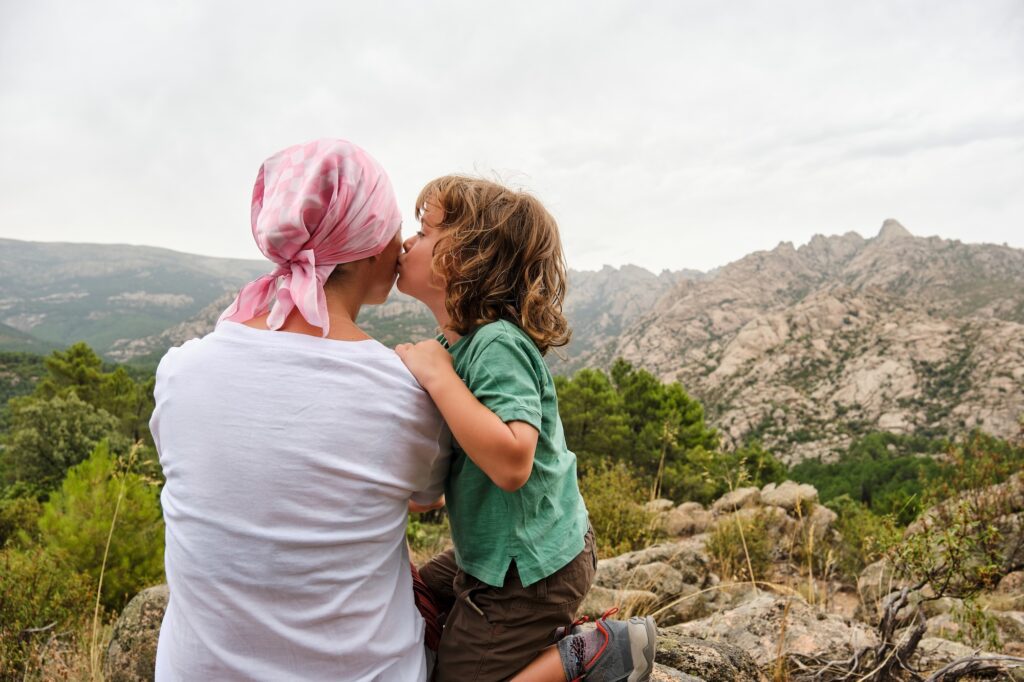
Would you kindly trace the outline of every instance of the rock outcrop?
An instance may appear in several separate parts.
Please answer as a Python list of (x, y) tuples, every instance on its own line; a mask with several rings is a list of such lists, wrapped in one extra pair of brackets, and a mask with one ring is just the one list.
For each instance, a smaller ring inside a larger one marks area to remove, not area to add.
[(859, 648), (876, 644), (877, 638), (873, 630), (865, 624), (847, 620), (813, 607), (797, 595), (783, 596), (765, 592), (735, 607), (698, 620), (669, 627), (661, 631), (664, 638), (691, 637), (709, 641), (730, 643), (748, 653), (761, 669), (769, 668), (780, 658), (794, 655), (813, 656), (829, 659), (845, 659)]
[(166, 585), (159, 585), (145, 590), (134, 597), (122, 612), (116, 624), (103, 661), (103, 673), (106, 682), (148, 682), (154, 679), (157, 642), (162, 619), (167, 607), (169, 593)]
[[(659, 626), (657, 665), (652, 680), (667, 682), (719, 682), (768, 680), (795, 661), (812, 666), (824, 660), (845, 660), (879, 646), (878, 616), (903, 584), (894, 565), (882, 560), (865, 568), (857, 584), (857, 614), (834, 597), (819, 599), (823, 592), (812, 588), (813, 604), (798, 593), (809, 585), (781, 550), (775, 552), (774, 578), (766, 583), (722, 581), (704, 545), (716, 527), (757, 514), (776, 549), (791, 534), (817, 537), (816, 543), (835, 541), (835, 514), (817, 502), (818, 494), (813, 487), (786, 482), (733, 493), (706, 508), (689, 503), (676, 506), (660, 500), (648, 506), (661, 516), (662, 524), (679, 532), (667, 542), (599, 561), (595, 584), (578, 614), (595, 618), (615, 607), (623, 618), (636, 614), (654, 614)], [(902, 612), (893, 640), (905, 638), (916, 623), (927, 622), (925, 636), (910, 660), (919, 670), (933, 670), (976, 651), (956, 639), (968, 639), (981, 622), (1007, 653), (1024, 653), (1024, 610), (1018, 606), (1024, 598), (1024, 571), (1004, 574), (997, 589), (979, 596), (976, 605), (924, 591), (912, 596), (910, 606)], [(107, 680), (151, 680), (158, 630), (167, 599), (165, 585), (144, 591), (129, 604), (116, 625), (104, 665)], [(1003, 491), (1017, 491), (1012, 482), (986, 491), (1004, 500)], [(985, 610), (978, 617), (978, 604)]]
[(866, 430), (955, 434), (975, 426), (1003, 438), (1018, 434), (1018, 418), (1024, 411), (1024, 250), (913, 236), (895, 221), (887, 220), (877, 237), (867, 240), (854, 233), (828, 237), (817, 236), (798, 249), (785, 242), (772, 251), (754, 253), (699, 280), (684, 281), (610, 344), (587, 359), (590, 365), (603, 366), (620, 356), (668, 381), (679, 381), (706, 405), (711, 422), (719, 426), (730, 443), (755, 436), (789, 464), (810, 457), (832, 458)]

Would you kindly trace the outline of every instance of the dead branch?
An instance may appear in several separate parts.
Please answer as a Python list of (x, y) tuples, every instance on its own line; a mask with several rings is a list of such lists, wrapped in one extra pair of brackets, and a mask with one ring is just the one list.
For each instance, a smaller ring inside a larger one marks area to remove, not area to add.
[(966, 676), (981, 673), (1004, 673), (1011, 669), (1024, 667), (1024, 658), (992, 655), (984, 656), (975, 655), (954, 661), (941, 668), (925, 679), (925, 682), (952, 682)]

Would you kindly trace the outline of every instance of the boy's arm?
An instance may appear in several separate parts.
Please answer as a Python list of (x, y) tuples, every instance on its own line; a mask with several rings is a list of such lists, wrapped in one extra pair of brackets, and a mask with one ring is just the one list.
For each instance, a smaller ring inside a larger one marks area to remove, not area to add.
[(435, 339), (412, 344), (401, 344), (396, 347), (396, 352), (423, 387), (431, 396), (448, 425), (454, 439), (479, 468), (501, 489), (511, 493), (525, 484), (530, 475), (539, 434), (536, 428), (522, 421), (504, 422), (476, 398), (454, 371), (450, 354)]

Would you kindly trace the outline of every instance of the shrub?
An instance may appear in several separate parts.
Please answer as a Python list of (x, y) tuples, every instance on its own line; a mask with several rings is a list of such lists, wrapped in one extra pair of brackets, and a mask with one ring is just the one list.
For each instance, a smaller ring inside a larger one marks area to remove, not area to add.
[(723, 577), (733, 578), (741, 580), (763, 580), (771, 563), (771, 542), (768, 535), (767, 520), (762, 514), (746, 517), (739, 514), (735, 514), (719, 521), (708, 537), (705, 547), (717, 572)]
[(884, 556), (889, 548), (901, 539), (902, 533), (893, 516), (875, 514), (860, 503), (852, 499), (847, 495), (843, 495), (830, 501), (826, 506), (835, 511), (838, 517), (834, 526), (840, 535), (835, 548), (835, 561), (839, 573), (848, 579), (855, 580), (867, 565), (876, 561)]
[(48, 490), (56, 487), (70, 467), (84, 460), (103, 439), (113, 436), (114, 449), (122, 452), (127, 450), (128, 440), (116, 433), (118, 421), (107, 412), (84, 401), (71, 392), (68, 396), (57, 396), (47, 399), (28, 396), (14, 399), (9, 404), (10, 431), (4, 435), (3, 448), (0, 452), (0, 474), (7, 483), (22, 482)]
[(22, 679), (37, 666), (41, 649), (51, 636), (70, 630), (78, 631), (92, 615), (95, 594), (88, 578), (63, 566), (59, 560), (41, 547), (35, 546), (25, 549), (7, 549), (0, 551), (0, 659), (0, 679)]
[[(117, 471), (118, 462), (110, 453), (104, 441), (88, 459), (70, 470), (59, 491), (55, 492), (45, 506), (39, 525), (42, 543), (56, 556), (65, 560), (71, 569), (88, 575), (98, 582), (107, 541), (111, 537), (103, 581), (102, 600), (106, 607), (119, 608), (141, 588), (160, 581), (163, 574), (163, 525), (156, 489), (134, 473)], [(114, 531), (110, 536), (116, 506), (119, 510)]]
[(953, 619), (960, 627), (960, 631), (955, 634), (952, 638), (972, 647), (987, 649), (991, 651), (1002, 651), (1003, 643), (1000, 638), (997, 620), (978, 603), (975, 598), (969, 597), (953, 607), (950, 614)]
[(660, 531), (657, 526), (657, 516), (643, 507), (649, 492), (641, 483), (632, 471), (621, 462), (589, 472), (580, 479), (580, 490), (586, 502), (594, 530), (598, 553), (602, 557), (609, 557), (645, 547), (659, 539)]
[[(406, 532), (406, 537), (409, 544), (411, 559), (418, 565), (424, 563), (432, 557), (448, 548), (451, 544), (449, 523), (447, 514), (439, 514), (435, 512), (410, 514)], [(439, 521), (432, 521), (431, 518), (439, 518)]]
[(0, 549), (11, 544), (20, 536), (24, 536), (30, 539), (36, 535), (38, 519), (42, 511), (42, 506), (38, 500), (33, 497), (15, 497), (10, 499), (0, 499)]
[(945, 441), (886, 433), (871, 433), (852, 444), (836, 463), (825, 463), (815, 460), (806, 460), (793, 467), (790, 474), (794, 480), (814, 485), (819, 491), (821, 501), (825, 503), (844, 495), (864, 505), (876, 514), (895, 515), (904, 526), (915, 519), (924, 507), (924, 492), (939, 474), (940, 466), (931, 456), (941, 452), (946, 445)]

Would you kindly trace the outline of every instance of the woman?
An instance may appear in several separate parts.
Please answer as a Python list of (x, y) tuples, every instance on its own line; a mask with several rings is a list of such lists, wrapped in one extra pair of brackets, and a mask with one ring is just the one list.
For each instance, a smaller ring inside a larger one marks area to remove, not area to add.
[(387, 175), (367, 153), (345, 140), (322, 140), (286, 149), (265, 161), (258, 175), (252, 201), (252, 232), (262, 252), (279, 267), (270, 274), (246, 285), (212, 334), (169, 351), (158, 368), (152, 429), (166, 478), (162, 499), (166, 528), (166, 569), (171, 598), (159, 635), (156, 680), (426, 680), (423, 623), (414, 605), (405, 533), (408, 503), (428, 505), (440, 498), (449, 450), (445, 428), (431, 401), (392, 351), (368, 337), (355, 323), (362, 304), (383, 303), (394, 282), (400, 245), (400, 213)]

